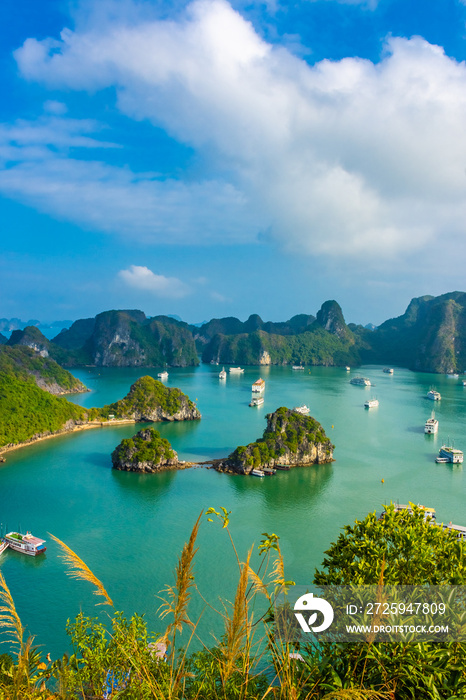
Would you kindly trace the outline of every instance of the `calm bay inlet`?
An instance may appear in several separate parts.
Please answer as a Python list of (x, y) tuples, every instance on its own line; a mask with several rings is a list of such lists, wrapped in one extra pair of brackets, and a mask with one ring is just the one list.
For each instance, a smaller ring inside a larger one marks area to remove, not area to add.
[[(253, 542), (258, 545), (263, 531), (280, 535), (287, 577), (303, 585), (310, 584), (325, 551), (344, 526), (391, 501), (419, 503), (436, 508), (438, 521), (466, 524), (464, 507), (465, 487), (462, 465), (434, 463), (441, 445), (447, 441), (464, 450), (464, 421), (466, 413), (466, 390), (461, 380), (396, 368), (392, 375), (383, 372), (382, 366), (369, 366), (347, 373), (344, 368), (315, 367), (294, 373), (290, 367), (255, 367), (219, 382), (217, 366), (203, 365), (197, 368), (171, 368), (166, 385), (179, 387), (198, 405), (203, 420), (155, 424), (162, 437), (167, 438), (182, 460), (200, 462), (227, 456), (236, 446), (255, 441), (265, 429), (265, 415), (281, 406), (307, 405), (335, 445), (335, 462), (279, 472), (272, 478), (260, 479), (221, 473), (201, 467), (155, 474), (139, 474), (112, 470), (111, 453), (123, 438), (133, 436), (142, 425), (128, 424), (63, 435), (10, 452), (0, 471), (3, 528), (29, 530), (48, 541), (46, 555), (33, 559), (8, 550), (3, 556), (2, 569), (22, 619), (43, 649), (57, 657), (70, 647), (64, 625), (80, 611), (103, 616), (87, 583), (69, 579), (50, 532), (69, 545), (104, 583), (119, 610), (144, 613), (150, 629), (158, 630), (159, 591), (172, 580), (176, 559), (201, 509), (223, 506), (231, 511), (230, 527), (241, 558)], [(232, 599), (237, 580), (236, 563), (224, 530), (203, 518), (198, 543), (196, 578), (201, 594), (215, 605), (219, 596)], [(72, 371), (92, 391), (69, 398), (84, 407), (109, 404), (127, 393), (131, 385), (142, 375), (157, 376), (158, 368), (85, 368)], [(423, 427), (434, 405), (425, 397), (433, 384), (442, 395), (441, 401), (434, 404), (439, 433), (425, 436)], [(266, 382), (263, 405), (250, 408), (251, 384), (261, 376)], [(212, 643), (210, 615), (205, 611), (198, 630), (206, 643)], [(374, 386), (366, 388), (349, 384), (356, 373), (368, 377)], [(379, 407), (365, 411), (363, 403), (374, 395), (379, 399)], [(198, 597), (192, 609), (200, 614), (205, 605)]]

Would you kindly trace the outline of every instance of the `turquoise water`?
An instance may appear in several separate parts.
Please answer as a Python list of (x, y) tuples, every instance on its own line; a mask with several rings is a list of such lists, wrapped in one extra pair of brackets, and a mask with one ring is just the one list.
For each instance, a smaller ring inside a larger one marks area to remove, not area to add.
[[(10, 529), (22, 528), (48, 540), (46, 556), (33, 558), (9, 551), (2, 556), (1, 567), (24, 623), (44, 650), (58, 656), (69, 648), (64, 624), (81, 610), (92, 615), (105, 615), (88, 584), (68, 578), (57, 546), (46, 533), (53, 533), (75, 550), (101, 579), (119, 610), (144, 613), (152, 630), (164, 629), (156, 614), (160, 604), (159, 591), (172, 580), (177, 557), (200, 511), (211, 506), (231, 509), (231, 531), (241, 558), (252, 544), (258, 544), (264, 531), (280, 534), (288, 576), (299, 584), (309, 584), (330, 543), (336, 539), (343, 526), (392, 500), (418, 502), (436, 508), (438, 519), (466, 524), (463, 465), (438, 465), (433, 461), (442, 442), (449, 440), (465, 451), (466, 390), (460, 381), (437, 375), (419, 374), (396, 368), (394, 375), (383, 374), (381, 367), (367, 367), (359, 371), (377, 386), (370, 388), (349, 385), (350, 375), (340, 368), (316, 368), (297, 373), (288, 368), (251, 368), (220, 383), (217, 366), (202, 366), (196, 369), (171, 369), (167, 385), (180, 388), (199, 404), (202, 421), (156, 425), (162, 436), (168, 438), (181, 459), (200, 461), (229, 454), (238, 444), (246, 444), (263, 434), (266, 414), (281, 406), (308, 405), (336, 446), (333, 464), (296, 469), (263, 479), (226, 475), (202, 467), (156, 475), (141, 475), (111, 470), (110, 454), (121, 439), (133, 435), (141, 425), (105, 427), (50, 439), (11, 453), (0, 469), (2, 503), (1, 522)], [(202, 595), (216, 605), (220, 597), (233, 598), (238, 569), (225, 531), (204, 517), (198, 541), (196, 579)], [(122, 397), (139, 376), (161, 370), (91, 368), (74, 372), (92, 391), (72, 398), (84, 406), (99, 406)], [(266, 380), (265, 403), (261, 408), (250, 408), (251, 385), (260, 375)], [(220, 632), (208, 610), (203, 616), (198, 631), (207, 643), (211, 631)], [(438, 436), (425, 436), (422, 427), (434, 407), (440, 424)], [(424, 397), (432, 384), (443, 394), (440, 404)], [(372, 396), (379, 398), (379, 408), (364, 410), (363, 401)], [(204, 605), (198, 596), (193, 602), (193, 616), (201, 613)]]

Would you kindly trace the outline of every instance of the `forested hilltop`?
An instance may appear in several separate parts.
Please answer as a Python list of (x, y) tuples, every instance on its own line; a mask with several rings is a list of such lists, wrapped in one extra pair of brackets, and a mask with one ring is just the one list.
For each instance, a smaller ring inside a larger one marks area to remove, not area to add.
[(416, 371), (437, 372), (462, 372), (466, 370), (466, 292), (452, 292), (438, 297), (426, 296), (413, 299), (402, 316), (387, 321), (374, 330), (346, 322), (341, 308), (335, 300), (326, 301), (316, 315), (299, 314), (284, 322), (265, 322), (255, 313), (244, 322), (234, 317), (213, 319), (199, 327), (165, 316), (147, 317), (141, 310), (105, 311), (94, 318), (78, 320), (50, 341), (34, 326), (14, 331), (7, 342), (7, 346), (26, 345), (68, 367), (90, 365), (115, 367), (134, 366), (146, 367), (197, 366), (200, 358), (207, 363), (254, 365), (294, 365), (355, 366), (368, 363), (403, 366)]

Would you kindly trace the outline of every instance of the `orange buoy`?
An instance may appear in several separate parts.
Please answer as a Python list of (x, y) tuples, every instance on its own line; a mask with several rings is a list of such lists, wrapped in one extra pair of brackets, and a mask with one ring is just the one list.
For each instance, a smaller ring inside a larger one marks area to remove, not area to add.
[(382, 477), (381, 481), (382, 485), (384, 483), (384, 479)]

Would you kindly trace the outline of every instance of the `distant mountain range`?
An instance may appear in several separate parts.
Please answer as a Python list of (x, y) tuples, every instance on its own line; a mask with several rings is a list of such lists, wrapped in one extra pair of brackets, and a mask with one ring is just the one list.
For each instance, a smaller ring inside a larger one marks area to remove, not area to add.
[(64, 328), (68, 328), (72, 324), (72, 320), (56, 321), (48, 323), (44, 323), (36, 319), (32, 319), (25, 322), (18, 318), (10, 318), (12, 319), (0, 318), (0, 332), (10, 332), (14, 330), (22, 330), (29, 326), (35, 326), (42, 330), (55, 330), (55, 333)]
[(346, 324), (341, 307), (333, 300), (325, 302), (316, 315), (299, 314), (284, 322), (265, 322), (255, 313), (244, 322), (234, 317), (213, 319), (199, 326), (191, 325), (167, 316), (147, 317), (139, 310), (107, 311), (92, 318), (75, 321), (69, 329), (64, 329), (50, 342), (35, 325), (13, 331), (6, 345), (27, 345), (43, 356), (49, 356), (64, 366), (94, 365), (101, 366), (191, 366), (199, 365), (199, 356), (207, 363), (254, 365), (285, 364), (352, 366), (369, 363), (402, 366), (413, 370), (431, 372), (462, 372), (466, 370), (466, 292), (452, 292), (438, 297), (426, 296), (413, 299), (403, 315), (387, 321), (378, 327)]

